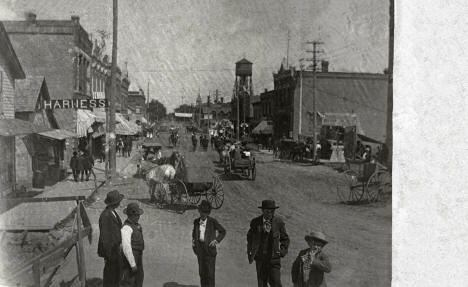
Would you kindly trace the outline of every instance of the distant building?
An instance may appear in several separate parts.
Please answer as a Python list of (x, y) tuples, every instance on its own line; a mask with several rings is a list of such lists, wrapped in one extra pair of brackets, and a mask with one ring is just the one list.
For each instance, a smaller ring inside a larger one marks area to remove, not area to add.
[[(386, 129), (386, 108), (388, 79), (386, 74), (357, 73), (343, 72), (329, 72), (327, 61), (324, 67), (316, 76), (316, 112), (321, 113), (352, 113), (357, 115), (366, 136), (381, 141), (385, 141)], [(304, 71), (302, 83), (302, 120), (299, 121), (300, 97), (301, 92), (300, 73), (293, 68), (286, 70), (282, 65), (278, 72), (274, 74), (274, 90), (266, 91), (260, 95), (262, 110), (261, 115), (268, 119), (272, 119), (274, 124), (274, 138), (280, 138), (284, 136), (296, 139), (299, 137), (299, 122), (301, 123), (301, 136), (313, 136), (312, 75), (312, 71)]]
[(143, 90), (141, 89), (137, 91), (129, 91), (128, 94), (128, 109), (132, 111), (132, 112), (133, 113), (129, 114), (130, 120), (135, 121), (140, 121), (138, 122), (146, 121), (146, 112), (147, 108), (146, 101), (146, 97)]

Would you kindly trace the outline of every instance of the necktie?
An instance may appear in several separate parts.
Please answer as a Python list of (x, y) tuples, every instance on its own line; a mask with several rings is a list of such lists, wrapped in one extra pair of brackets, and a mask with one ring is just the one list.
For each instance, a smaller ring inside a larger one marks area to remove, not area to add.
[(268, 220), (264, 222), (264, 228), (267, 233), (269, 233), (271, 229), (271, 221)]

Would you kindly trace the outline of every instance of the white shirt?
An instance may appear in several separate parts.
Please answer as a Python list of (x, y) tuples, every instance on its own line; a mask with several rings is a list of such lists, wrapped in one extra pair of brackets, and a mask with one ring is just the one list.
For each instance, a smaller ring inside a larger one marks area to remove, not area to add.
[(131, 236), (133, 232), (133, 229), (128, 225), (124, 225), (121, 230), (122, 244), (122, 246), (123, 252), (131, 267), (135, 267), (136, 265), (131, 245)]
[(199, 226), (200, 224), (199, 228), (200, 234), (199, 240), (202, 242), (206, 241), (205, 240), (205, 232), (206, 228), (207, 218), (204, 220), (200, 219)]
[[(269, 221), (270, 229), (271, 231), (272, 220), (266, 220), (263, 216), (263, 225), (265, 226), (267, 221), (268, 223)], [(269, 234), (269, 231), (268, 232)]]

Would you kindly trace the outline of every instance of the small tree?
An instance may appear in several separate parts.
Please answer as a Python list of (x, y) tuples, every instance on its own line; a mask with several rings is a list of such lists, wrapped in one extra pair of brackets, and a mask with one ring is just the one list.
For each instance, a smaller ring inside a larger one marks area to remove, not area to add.
[(160, 102), (158, 100), (152, 99), (150, 103), (149, 102), (148, 113), (149, 121), (152, 122), (158, 121), (166, 117), (167, 113), (167, 110), (165, 106)]

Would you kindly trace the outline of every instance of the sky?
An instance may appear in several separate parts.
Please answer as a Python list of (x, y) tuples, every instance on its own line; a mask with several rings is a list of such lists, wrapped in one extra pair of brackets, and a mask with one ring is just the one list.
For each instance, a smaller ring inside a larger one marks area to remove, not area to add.
[[(382, 73), (388, 64), (388, 0), (176, 0), (119, 0), (118, 39), (118, 64), (123, 67), (127, 64), (132, 89), (142, 88), (146, 92), (149, 81), (150, 98), (159, 99), (170, 111), (182, 103), (194, 103), (199, 90), (205, 101), (208, 93), (218, 89), (228, 102), (231, 97), (235, 78), (235, 63), (244, 57), (253, 63), (253, 75), (254, 93), (259, 94), (265, 89), (273, 89), (273, 73), (278, 70), (288, 51), (288, 30), (289, 34), (289, 64), (298, 67), (300, 58), (311, 57), (304, 51), (312, 49), (305, 42), (318, 40), (323, 42), (321, 57), (330, 62), (329, 71), (340, 71)], [(96, 30), (105, 30), (112, 34), (112, 0), (0, 0), (0, 20), (23, 20), (25, 12), (35, 12), (38, 19), (69, 19), (71, 15), (80, 15), (80, 22), (87, 32), (96, 36)], [(110, 56), (111, 39), (107, 44)]]

